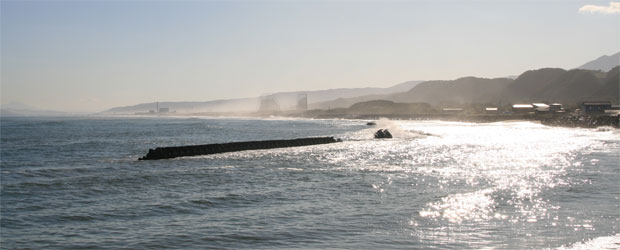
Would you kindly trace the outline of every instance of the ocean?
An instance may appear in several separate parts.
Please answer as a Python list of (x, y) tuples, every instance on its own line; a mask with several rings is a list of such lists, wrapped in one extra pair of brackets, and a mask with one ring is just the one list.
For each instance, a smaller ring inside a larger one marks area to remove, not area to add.
[[(366, 126), (367, 121), (355, 120), (272, 119), (177, 117), (1, 117), (0, 122), (0, 248), (62, 249), (73, 248), (111, 249), (219, 249), (279, 249), (284, 248), (325, 249), (620, 249), (620, 130), (606, 127), (591, 129), (550, 127), (530, 122), (467, 123), (434, 121), (401, 121), (379, 120), (377, 126)], [(249, 151), (151, 161), (138, 161), (150, 148), (254, 140), (289, 139), (316, 136), (333, 136), (344, 140), (339, 143), (301, 147)], [(373, 132), (380, 128), (389, 128), (393, 139), (373, 139)]]

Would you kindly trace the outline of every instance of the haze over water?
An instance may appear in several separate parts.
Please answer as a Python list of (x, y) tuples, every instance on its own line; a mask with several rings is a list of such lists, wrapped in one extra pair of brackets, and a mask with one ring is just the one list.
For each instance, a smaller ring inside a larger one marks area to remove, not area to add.
[[(620, 131), (610, 128), (586, 129), (549, 127), (529, 122), (510, 122), (482, 124), (432, 121), (379, 121), (376, 128), (357, 120), (154, 118), (116, 118), (94, 117), (54, 118), (3, 118), (0, 124), (1, 152), (1, 244), (2, 248), (287, 248), (418, 248), (459, 249), (468, 248), (533, 249), (565, 247), (571, 249), (618, 248), (620, 223), (620, 175), (619, 171)], [(344, 142), (325, 145), (241, 152), (153, 161), (136, 161), (151, 147), (269, 139), (285, 139), (326, 135), (342, 138)], [(391, 129), (395, 139), (377, 140), (371, 137), (377, 127)]]

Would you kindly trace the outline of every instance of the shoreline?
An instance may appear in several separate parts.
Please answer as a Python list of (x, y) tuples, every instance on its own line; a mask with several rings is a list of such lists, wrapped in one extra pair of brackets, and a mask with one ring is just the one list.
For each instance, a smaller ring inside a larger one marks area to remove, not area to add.
[[(276, 118), (293, 119), (339, 119), (362, 120), (378, 120), (384, 118), (392, 120), (439, 121), (459, 122), (482, 123), (486, 123), (516, 121), (521, 121), (536, 122), (546, 126), (565, 127), (595, 128), (605, 126), (616, 128), (620, 128), (620, 115), (579, 115), (562, 113), (558, 114), (496, 114), (464, 115), (442, 114), (315, 114), (292, 112), (290, 113), (276, 113), (272, 114), (258, 113), (247, 113), (243, 114), (239, 113), (232, 115), (220, 114), (188, 113), (150, 114), (99, 114), (85, 115), (87, 117), (115, 117), (148, 118), (188, 118), (192, 117), (197, 118), (226, 119), (272, 119)], [(0, 116), (4, 118), (13, 117), (38, 117), (36, 116)], [(49, 116), (52, 117), (84, 117), (84, 115), (76, 115), (78, 116)]]
[(432, 120), (460, 122), (485, 123), (515, 121), (521, 121), (538, 122), (546, 126), (569, 127), (594, 128), (604, 126), (608, 126), (616, 128), (620, 128), (620, 116), (600, 115), (584, 115), (562, 114), (546, 114), (542, 115), (534, 114), (521, 114), (499, 115), (454, 115), (436, 114), (414, 115), (376, 115), (365, 114), (361, 115), (331, 115), (309, 116), (301, 116), (306, 118), (329, 119), (348, 119), (371, 120), (377, 120), (381, 118), (385, 118), (393, 120), (419, 120), (417, 121)]

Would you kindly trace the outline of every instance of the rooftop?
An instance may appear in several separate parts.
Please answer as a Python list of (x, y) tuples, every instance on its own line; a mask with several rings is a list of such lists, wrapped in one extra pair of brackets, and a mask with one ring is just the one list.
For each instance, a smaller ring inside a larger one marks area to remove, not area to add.
[(515, 104), (511, 107), (516, 108), (534, 108), (534, 106), (530, 104)]
[(611, 105), (611, 102), (609, 101), (586, 101), (581, 104), (583, 105)]

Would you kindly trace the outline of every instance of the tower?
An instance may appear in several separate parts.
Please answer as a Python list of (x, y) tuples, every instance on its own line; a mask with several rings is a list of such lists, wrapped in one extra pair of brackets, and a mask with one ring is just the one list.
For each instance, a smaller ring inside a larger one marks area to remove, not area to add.
[(296, 111), (307, 111), (308, 107), (308, 103), (307, 94), (305, 93), (301, 94), (298, 94), (297, 101)]

